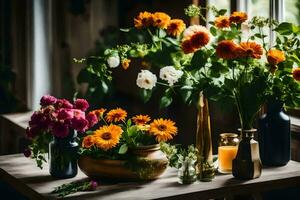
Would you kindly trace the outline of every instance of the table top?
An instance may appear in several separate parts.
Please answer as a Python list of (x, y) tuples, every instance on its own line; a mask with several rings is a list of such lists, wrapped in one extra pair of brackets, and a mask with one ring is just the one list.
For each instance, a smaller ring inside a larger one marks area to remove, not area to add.
[[(291, 160), (286, 166), (273, 168), (267, 168), (263, 169), (262, 176), (256, 179), (243, 181), (235, 179), (230, 175), (218, 175), (210, 182), (198, 182), (188, 185), (180, 185), (177, 181), (176, 170), (168, 168), (162, 177), (154, 181), (148, 182), (134, 182), (104, 183), (100, 182), (97, 190), (93, 191), (76, 193), (66, 197), (66, 199), (123, 199), (181, 199), (186, 198), (190, 199), (213, 198), (222, 197), (231, 194), (237, 194), (250, 193), (253, 191), (263, 191), (293, 186), (300, 186), (300, 163)], [(17, 191), (31, 199), (54, 199), (57, 197), (50, 193), (56, 186), (78, 180), (86, 179), (87, 177), (79, 170), (78, 175), (74, 178), (69, 179), (57, 180), (51, 177), (48, 172), (48, 165), (45, 163), (43, 171), (36, 167), (34, 161), (19, 154), (12, 155), (0, 156), (0, 178), (14, 187)]]

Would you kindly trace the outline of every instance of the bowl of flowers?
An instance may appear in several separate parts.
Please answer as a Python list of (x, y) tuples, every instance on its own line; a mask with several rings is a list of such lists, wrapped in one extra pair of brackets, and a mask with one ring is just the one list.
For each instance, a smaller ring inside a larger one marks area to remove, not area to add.
[(82, 144), (80, 150), (80, 157), (78, 163), (80, 168), (85, 174), (91, 178), (96, 179), (102, 178), (117, 179), (153, 180), (158, 178), (166, 169), (168, 165), (168, 160), (164, 153), (160, 150), (159, 142), (165, 142), (171, 140), (177, 133), (177, 128), (174, 122), (168, 119), (155, 119), (152, 121), (148, 115), (137, 115), (127, 119), (127, 112), (119, 107), (106, 112), (106, 109), (102, 109), (91, 111), (97, 115), (99, 122), (96, 131), (88, 131), (86, 136), (82, 140)]

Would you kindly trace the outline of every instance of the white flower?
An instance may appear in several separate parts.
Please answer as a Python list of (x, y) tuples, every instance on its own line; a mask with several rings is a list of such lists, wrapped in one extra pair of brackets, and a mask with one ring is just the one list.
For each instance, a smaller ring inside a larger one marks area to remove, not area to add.
[(141, 88), (147, 89), (151, 89), (156, 85), (157, 79), (156, 75), (151, 72), (148, 70), (141, 70), (141, 71), (138, 75), (136, 82), (137, 86)]
[(107, 62), (110, 68), (115, 68), (119, 66), (120, 62), (120, 57), (117, 55), (112, 55), (114, 56), (110, 56), (107, 60)]
[(210, 36), (211, 36), (210, 32), (206, 27), (199, 25), (192, 25), (188, 27), (183, 33), (183, 37), (186, 38), (190, 37), (194, 34), (198, 32), (202, 32), (206, 33)]
[(164, 67), (160, 69), (160, 73), (159, 77), (163, 80), (167, 81), (169, 85), (169, 86), (173, 86), (174, 84), (174, 83), (178, 82), (178, 81), (181, 77), (183, 75), (183, 71), (179, 70), (177, 70), (172, 66), (168, 66)]

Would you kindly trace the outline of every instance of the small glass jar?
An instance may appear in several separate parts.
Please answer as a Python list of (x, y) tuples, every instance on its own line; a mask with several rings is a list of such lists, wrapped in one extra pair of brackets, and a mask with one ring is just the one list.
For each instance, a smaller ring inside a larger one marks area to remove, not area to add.
[(196, 160), (186, 159), (185, 159), (182, 164), (178, 171), (178, 178), (179, 178), (178, 182), (181, 184), (190, 184), (196, 181), (197, 180), (197, 176), (196, 172), (195, 165)]
[(236, 157), (238, 148), (239, 140), (238, 135), (233, 133), (224, 133), (220, 134), (220, 137), (218, 149), (218, 171), (221, 173), (226, 173), (224, 174), (231, 173), (232, 173), (232, 160)]

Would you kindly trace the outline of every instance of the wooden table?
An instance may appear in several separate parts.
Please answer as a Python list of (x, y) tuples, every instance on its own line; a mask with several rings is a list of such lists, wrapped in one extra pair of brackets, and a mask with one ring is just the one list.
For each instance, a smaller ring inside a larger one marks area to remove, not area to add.
[[(276, 189), (296, 186), (300, 186), (300, 163), (292, 161), (291, 160), (287, 166), (274, 168), (268, 168), (264, 169), (261, 177), (257, 179), (244, 181), (234, 179), (231, 175), (217, 175), (215, 179), (211, 182), (199, 182), (189, 185), (181, 185), (177, 183), (176, 169), (168, 169), (160, 179), (150, 182), (134, 182), (107, 184), (101, 183), (96, 191), (77, 193), (66, 197), (66, 199), (103, 199), (107, 200), (114, 199), (122, 200), (147, 199), (200, 199), (217, 198), (231, 195), (255, 193)], [(13, 154), (15, 155), (0, 156), (0, 180), (11, 185), (16, 191), (30, 199), (55, 199), (57, 196), (50, 194), (54, 187), (77, 180), (86, 179), (85, 175), (79, 171), (78, 175), (73, 179), (56, 180), (51, 177), (48, 172), (48, 166), (45, 164), (43, 171), (36, 167), (34, 161), (24, 157), (20, 154)]]

